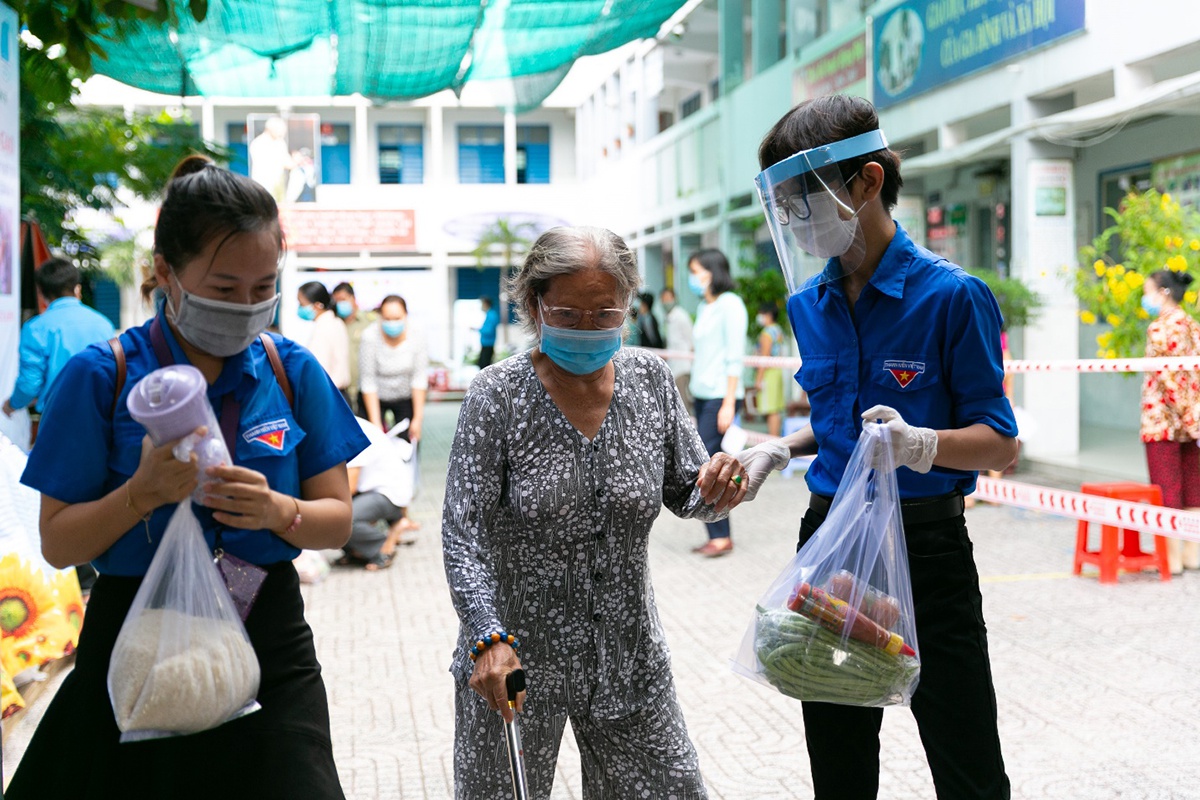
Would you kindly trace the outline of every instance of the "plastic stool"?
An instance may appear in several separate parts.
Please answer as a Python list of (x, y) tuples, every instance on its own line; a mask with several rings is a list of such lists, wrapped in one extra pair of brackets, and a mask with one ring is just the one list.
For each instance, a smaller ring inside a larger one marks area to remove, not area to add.
[[(1155, 544), (1153, 554), (1141, 551), (1140, 533), (1136, 530), (1102, 524), (1100, 551), (1087, 550), (1089, 522), (1081, 519), (1078, 523), (1073, 573), (1080, 576), (1083, 563), (1089, 563), (1099, 567), (1099, 583), (1117, 583), (1119, 570), (1138, 571), (1148, 567), (1158, 569), (1162, 581), (1169, 581), (1171, 576), (1168, 561), (1166, 536), (1154, 535)], [(1106, 483), (1086, 483), (1081, 486), (1081, 493), (1128, 501), (1162, 505), (1162, 493), (1158, 485), (1130, 482), (1110, 482)], [(1118, 530), (1122, 535), (1122, 544), (1118, 549)]]

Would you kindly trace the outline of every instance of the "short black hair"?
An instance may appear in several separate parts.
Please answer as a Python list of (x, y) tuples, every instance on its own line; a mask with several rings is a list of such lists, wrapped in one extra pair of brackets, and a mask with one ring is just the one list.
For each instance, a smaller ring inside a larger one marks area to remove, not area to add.
[(653, 293), (647, 291), (639, 294), (638, 296), (640, 301), (645, 304), (647, 308), (652, 310), (654, 306), (654, 297)]
[(43, 262), (37, 269), (35, 275), (35, 283), (38, 289), (46, 300), (52, 300), (74, 294), (75, 289), (80, 283), (80, 272), (70, 260), (60, 257), (52, 257)]
[(1179, 272), (1168, 269), (1161, 269), (1150, 274), (1148, 278), (1154, 281), (1159, 288), (1166, 290), (1169, 296), (1177, 303), (1182, 302), (1189, 285), (1194, 281), (1193, 276), (1185, 272)]
[(758, 313), (770, 314), (773, 320), (778, 320), (779, 309), (777, 304), (773, 302), (761, 302), (758, 308)]
[(334, 287), (330, 292), (331, 295), (340, 292), (344, 292), (353, 297), (356, 295), (352, 286), (349, 282), (341, 282)]
[(481, 303), (486, 305), (489, 310), (495, 306), (493, 299), (489, 296), (482, 296), (478, 299)]
[(299, 293), (301, 294), (312, 303), (319, 304), (325, 308), (330, 308), (331, 304), (331, 297), (330, 293), (323, 284), (317, 281), (309, 281), (299, 287)]
[(729, 262), (723, 252), (715, 248), (709, 248), (696, 251), (689, 256), (687, 264), (696, 261), (713, 276), (709, 287), (712, 293), (715, 296), (734, 289), (734, 284), (730, 270)]
[[(764, 137), (759, 148), (760, 169), (765, 169), (797, 153), (816, 147), (833, 143), (879, 129), (880, 125), (877, 111), (869, 101), (860, 97), (840, 94), (819, 97), (800, 103), (781, 118)], [(890, 212), (895, 207), (903, 182), (900, 172), (900, 155), (888, 148), (837, 162), (843, 181), (848, 181), (868, 163), (873, 162), (880, 164), (884, 171), (884, 181), (880, 197), (884, 207)]]

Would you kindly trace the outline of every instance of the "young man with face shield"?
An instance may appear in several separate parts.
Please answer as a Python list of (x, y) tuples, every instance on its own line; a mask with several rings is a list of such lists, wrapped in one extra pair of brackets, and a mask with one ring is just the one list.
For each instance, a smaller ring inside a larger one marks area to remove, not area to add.
[[(874, 108), (862, 98), (832, 95), (803, 103), (786, 114), (763, 139), (759, 155), (763, 172), (755, 179), (789, 287), (787, 309), (803, 361), (798, 379), (813, 405), (811, 427), (742, 452), (753, 496), (772, 469), (782, 469), (794, 455), (817, 455), (806, 477), (812, 496), (799, 530), (801, 547), (823, 522), (865, 420), (884, 420), (891, 429), (923, 670), (912, 704), (939, 798), (1009, 798), (1010, 789), (1002, 761), (978, 577), (963, 517), (963, 497), (974, 489), (978, 469), (1004, 469), (1017, 456), (1016, 423), (1004, 393), (998, 304), (985, 285), (957, 266), (916, 244), (890, 216), (902, 184), (898, 156), (888, 148)], [(803, 712), (816, 797), (855, 800), (878, 795), (880, 709), (805, 702)], [(827, 260), (822, 271), (798, 286), (794, 279), (805, 255)]]

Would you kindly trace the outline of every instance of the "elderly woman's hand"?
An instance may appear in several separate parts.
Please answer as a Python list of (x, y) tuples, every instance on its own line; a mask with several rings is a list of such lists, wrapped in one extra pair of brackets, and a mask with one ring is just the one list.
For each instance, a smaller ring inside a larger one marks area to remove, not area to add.
[[(482, 652), (474, 663), (474, 670), (469, 681), (470, 687), (486, 700), (490, 708), (501, 713), (507, 723), (512, 721), (514, 716), (513, 710), (509, 708), (507, 699), (506, 678), (508, 674), (522, 667), (514, 649), (507, 644), (499, 643), (492, 645)], [(515, 701), (516, 711), (522, 711), (525, 692), (519, 692)]]
[(744, 498), (749, 485), (748, 476), (745, 469), (737, 459), (725, 453), (718, 453), (701, 467), (696, 483), (705, 502), (714, 506), (717, 512), (722, 512), (738, 505)]

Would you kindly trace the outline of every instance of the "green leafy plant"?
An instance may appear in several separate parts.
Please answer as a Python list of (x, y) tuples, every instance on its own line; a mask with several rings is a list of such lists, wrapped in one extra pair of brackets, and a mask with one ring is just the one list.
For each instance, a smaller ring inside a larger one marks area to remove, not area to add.
[(181, 10), (197, 22), (203, 22), (207, 15), (210, 0), (190, 0), (186, 2), (162, 0), (9, 0), (9, 5), (13, 7), (29, 30), (47, 48), (58, 45), (64, 48), (65, 58), (79, 71), (91, 74), (94, 58), (105, 59), (105, 41), (120, 38), (131, 23), (139, 22), (152, 25), (169, 25), (173, 28), (179, 28)]
[(774, 304), (778, 310), (776, 316), (785, 338), (791, 335), (789, 321), (786, 314), (787, 288), (783, 275), (775, 262), (757, 247), (757, 235), (765, 226), (765, 216), (759, 214), (736, 223), (735, 232), (740, 240), (738, 251), (737, 268), (734, 275), (735, 293), (743, 300), (750, 318), (748, 337), (756, 343), (763, 327), (757, 323), (757, 309), (764, 303)]
[(228, 161), (228, 150), (202, 141), (197, 128), (185, 117), (136, 115), (128, 120), (121, 109), (77, 108), (72, 105), (78, 79), (83, 75), (62, 58), (54, 58), (22, 41), (19, 46), (21, 62), (20, 148), (21, 213), (36, 219), (53, 247), (70, 238), (86, 238), (70, 221), (70, 211), (82, 208), (112, 211), (121, 207), (116, 190), (122, 186), (144, 200), (155, 200), (177, 163), (189, 153), (200, 152), (219, 162)]
[[(1149, 316), (1141, 306), (1142, 287), (1147, 276), (1160, 269), (1170, 269), (1200, 277), (1200, 214), (1181, 205), (1170, 196), (1153, 190), (1142, 193), (1129, 193), (1117, 209), (1104, 209), (1114, 223), (1079, 251), (1081, 264), (1076, 271), (1076, 294), (1080, 302), (1080, 319), (1086, 325), (1105, 325), (1109, 328), (1096, 335), (1098, 358), (1138, 357), (1144, 354), (1146, 325)], [(1197, 298), (1196, 291), (1188, 291), (1181, 305), (1190, 313), (1195, 313)]]
[(996, 271), (969, 269), (969, 273), (983, 281), (995, 296), (1007, 329), (1011, 330), (1025, 326), (1035, 319), (1043, 304), (1041, 298), (1019, 278), (1011, 277), (1001, 277)]
[(530, 238), (537, 228), (532, 222), (514, 222), (505, 217), (498, 217), (495, 221), (481, 232), (473, 253), (480, 268), (485, 267), (497, 254), (498, 249), (506, 276), (515, 265), (514, 261), (524, 253), (534, 241)]

